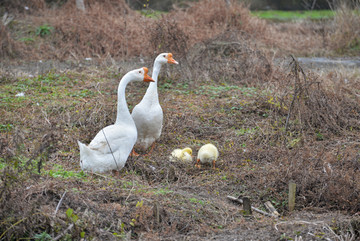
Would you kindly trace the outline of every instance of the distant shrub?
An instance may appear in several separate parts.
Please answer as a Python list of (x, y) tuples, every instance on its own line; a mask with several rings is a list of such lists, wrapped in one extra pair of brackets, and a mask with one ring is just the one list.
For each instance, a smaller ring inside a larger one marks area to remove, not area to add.
[(9, 32), (7, 28), (0, 23), (0, 57), (3, 58), (10, 57), (14, 57), (18, 54), (19, 50), (18, 51), (19, 46), (11, 37)]
[[(330, 40), (330, 44), (332, 48), (341, 53), (350, 50), (355, 53), (360, 53), (360, 17), (359, 13), (348, 7), (344, 4), (336, 10), (336, 14), (332, 26), (332, 31), (329, 36)], [(360, 9), (360, 5), (358, 5), (356, 9)]]

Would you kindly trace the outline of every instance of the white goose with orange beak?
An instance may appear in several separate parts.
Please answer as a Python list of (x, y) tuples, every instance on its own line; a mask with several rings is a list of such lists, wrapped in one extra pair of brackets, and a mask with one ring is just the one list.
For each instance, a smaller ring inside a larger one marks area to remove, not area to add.
[(101, 173), (113, 170), (119, 170), (123, 168), (131, 151), (132, 150), (137, 138), (137, 131), (136, 126), (130, 114), (125, 97), (125, 90), (128, 83), (134, 81), (155, 82), (148, 74), (148, 69), (144, 67), (142, 68), (133, 70), (124, 75), (119, 84), (118, 91), (118, 98), (117, 115), (115, 124), (106, 127), (99, 131), (95, 137), (88, 146), (78, 141), (80, 152), (80, 165), (83, 171), (84, 170)]
[[(154, 62), (152, 77), (155, 82), (150, 84), (143, 98), (140, 103), (135, 106), (133, 110), (131, 115), (136, 125), (138, 133), (138, 136), (135, 148), (139, 148), (143, 151), (147, 149), (152, 145), (152, 147), (149, 153), (153, 150), (156, 140), (160, 137), (162, 129), (163, 123), (163, 112), (161, 107), (159, 101), (157, 86), (157, 81), (160, 70), (162, 65), (167, 63), (174, 64), (178, 64), (178, 62), (174, 60), (171, 53), (163, 53), (158, 55)], [(134, 152), (133, 152), (134, 155), (139, 155)]]

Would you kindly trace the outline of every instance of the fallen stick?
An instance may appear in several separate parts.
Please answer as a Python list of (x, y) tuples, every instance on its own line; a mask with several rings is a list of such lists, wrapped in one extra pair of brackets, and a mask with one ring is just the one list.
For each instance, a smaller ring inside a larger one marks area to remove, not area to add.
[(57, 206), (55, 211), (54, 216), (55, 217), (59, 209), (65, 195), (67, 191), (65, 191), (62, 196)]
[(281, 216), (280, 215), (277, 211), (273, 206), (270, 201), (268, 201), (264, 203), (265, 207), (267, 208), (270, 213), (277, 217)]
[[(266, 216), (272, 217), (276, 217), (277, 218), (275, 215), (271, 214), (268, 213), (252, 206), (251, 205), (251, 209), (257, 212)], [(227, 196), (227, 198), (238, 203), (243, 204), (243, 200), (232, 196)]]
[(52, 240), (56, 241), (60, 239), (65, 235), (66, 235), (68, 231), (69, 231), (73, 228), (74, 224), (73, 223), (71, 224), (61, 233), (56, 237)]

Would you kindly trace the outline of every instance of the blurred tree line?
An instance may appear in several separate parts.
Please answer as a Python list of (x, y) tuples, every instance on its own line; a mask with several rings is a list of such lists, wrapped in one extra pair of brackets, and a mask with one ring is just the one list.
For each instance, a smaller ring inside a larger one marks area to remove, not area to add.
[[(264, 10), (268, 9), (281, 10), (301, 10), (324, 9), (331, 9), (335, 8), (341, 4), (354, 5), (357, 3), (359, 4), (360, 0), (237, 0), (243, 2), (250, 5), (251, 10)], [(168, 11), (172, 8), (173, 4), (179, 5), (183, 5), (187, 2), (195, 1), (197, 0), (126, 0), (129, 6), (135, 9), (142, 9), (146, 7), (156, 10)], [(224, 0), (218, 0), (221, 1), (226, 1)]]
[[(324, 9), (336, 9), (338, 5), (347, 4), (349, 7), (360, 6), (360, 0), (234, 0), (236, 1), (243, 2), (250, 6), (250, 10), (265, 10), (269, 9), (278, 10), (301, 10)], [(60, 6), (69, 1), (76, 1), (77, 8), (84, 10), (89, 3), (97, 1), (101, 2), (102, 0), (29, 0), (0, 0), (0, 11), (9, 8), (18, 9), (20, 12), (24, 11), (24, 6), (31, 6), (37, 8), (41, 8), (45, 6)], [(155, 10), (168, 11), (172, 9), (174, 5), (181, 7), (187, 7), (189, 2), (195, 2), (200, 0), (124, 0), (131, 8), (139, 10), (148, 8)], [(233, 0), (217, 0), (220, 1), (225, 1), (228, 3)], [(113, 0), (115, 3), (117, 0)]]

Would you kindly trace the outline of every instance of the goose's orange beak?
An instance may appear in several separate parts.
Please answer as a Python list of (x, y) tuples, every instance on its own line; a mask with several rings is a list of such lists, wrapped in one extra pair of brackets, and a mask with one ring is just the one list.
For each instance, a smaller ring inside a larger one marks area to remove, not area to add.
[(167, 59), (168, 59), (168, 63), (174, 64), (178, 64), (178, 62), (173, 59), (172, 54), (173, 53), (169, 53)]
[(148, 74), (148, 68), (144, 67), (143, 66), (144, 72), (144, 77), (143, 81), (146, 82), (155, 82)]

